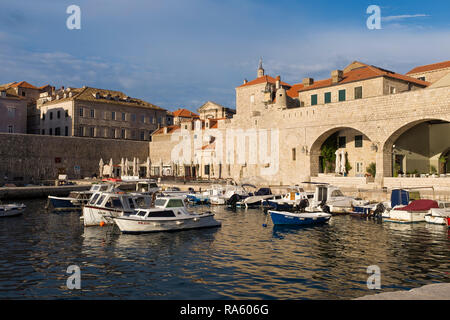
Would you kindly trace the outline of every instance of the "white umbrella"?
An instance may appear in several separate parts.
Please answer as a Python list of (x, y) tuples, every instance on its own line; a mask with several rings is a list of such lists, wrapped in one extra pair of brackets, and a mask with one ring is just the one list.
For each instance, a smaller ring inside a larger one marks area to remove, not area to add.
[(136, 157), (134, 157), (133, 160), (133, 168), (132, 175), (135, 176), (136, 176)]
[(147, 166), (147, 178), (150, 178), (151, 174), (150, 169), (151, 171), (151, 164), (150, 159), (151, 158), (147, 157), (146, 168)]
[(136, 158), (136, 170), (134, 175), (137, 176), (139, 176), (139, 169), (140, 163), (139, 158)]
[(339, 174), (341, 171), (341, 157), (340, 150), (338, 150), (335, 152), (336, 158), (335, 169), (335, 173)]
[(121, 158), (121, 162), (120, 164), (121, 170), (121, 174), (122, 176), (126, 175), (124, 173), (125, 165), (124, 158)]
[(99, 166), (99, 177), (102, 177), (103, 175), (103, 171), (104, 163), (102, 159), (100, 159)]
[(113, 165), (113, 160), (111, 157), (109, 165), (110, 167), (110, 177), (113, 177), (114, 176)]
[(341, 152), (341, 171), (342, 173), (346, 173), (346, 153), (343, 149)]
[(129, 163), (128, 158), (126, 158), (125, 163), (124, 175), (127, 176), (129, 171)]

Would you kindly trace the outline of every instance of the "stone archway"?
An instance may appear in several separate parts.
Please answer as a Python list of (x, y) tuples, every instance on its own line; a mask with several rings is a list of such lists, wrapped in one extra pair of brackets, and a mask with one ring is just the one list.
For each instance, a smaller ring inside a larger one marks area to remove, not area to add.
[[(405, 151), (410, 154), (414, 154), (414, 150), (403, 150), (403, 146), (399, 147), (396, 143), (401, 139), (404, 139), (403, 143), (406, 145), (407, 143), (405, 135), (410, 134), (410, 138), (414, 144), (423, 146), (424, 152), (423, 159), (428, 158), (429, 163), (428, 167), (436, 166), (439, 156), (436, 156), (432, 157), (431, 153), (436, 151), (430, 149), (443, 149), (438, 152), (439, 155), (450, 148), (450, 143), (445, 140), (450, 134), (433, 136), (431, 131), (427, 132), (427, 138), (419, 132), (419, 127), (423, 127), (427, 124), (430, 126), (438, 124), (450, 124), (450, 115), (448, 119), (442, 118), (430, 118), (414, 120), (397, 127), (395, 130), (391, 131), (389, 136), (381, 144), (381, 157), (377, 158), (377, 170), (384, 177), (393, 177), (399, 169), (394, 165), (407, 160), (400, 157), (405, 155)], [(411, 168), (411, 166), (405, 166), (399, 170), (406, 174)], [(432, 161), (436, 162), (435, 164), (431, 164)], [(431, 160), (431, 158), (436, 158), (435, 160)], [(425, 160), (422, 160), (423, 164)]]
[(376, 150), (373, 145), (372, 139), (365, 134), (363, 129), (349, 126), (340, 126), (320, 132), (313, 141), (309, 148), (310, 174), (311, 177), (315, 177), (320, 173), (321, 149), (327, 139), (337, 133), (336, 147), (346, 152), (350, 167), (349, 175), (354, 176), (364, 176), (366, 172), (366, 167), (372, 162), (376, 163)]

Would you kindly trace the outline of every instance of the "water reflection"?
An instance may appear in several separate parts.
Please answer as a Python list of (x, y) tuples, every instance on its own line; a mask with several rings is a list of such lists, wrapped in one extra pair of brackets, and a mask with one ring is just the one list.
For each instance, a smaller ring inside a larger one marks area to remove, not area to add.
[[(449, 230), (444, 226), (424, 224), (404, 225), (345, 216), (333, 217), (327, 225), (295, 227), (273, 226), (267, 215), (256, 209), (230, 211), (220, 207), (211, 207), (222, 224), (221, 228), (135, 235), (121, 234), (115, 226), (84, 228), (77, 213), (54, 214), (44, 211), (45, 201), (29, 201), (23, 217), (0, 220), (0, 298), (77, 298), (217, 299), (237, 298), (254, 299), (336, 299), (351, 298), (374, 293), (366, 288), (367, 276), (366, 270), (369, 265), (379, 265), (382, 273), (382, 290), (388, 291), (411, 288), (434, 282), (449, 282), (448, 276), (450, 251)], [(67, 266), (78, 264), (82, 271), (82, 291), (70, 291), (65, 288)], [(262, 223), (269, 223), (265, 229)]]

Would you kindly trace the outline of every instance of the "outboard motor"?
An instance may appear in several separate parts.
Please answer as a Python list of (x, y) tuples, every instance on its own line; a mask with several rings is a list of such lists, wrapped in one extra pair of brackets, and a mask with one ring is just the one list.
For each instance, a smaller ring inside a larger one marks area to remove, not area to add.
[(298, 205), (298, 210), (301, 212), (305, 212), (305, 207), (306, 209), (309, 205), (309, 203), (308, 199), (302, 199)]
[(226, 202), (227, 205), (232, 207), (236, 207), (236, 203), (240, 200), (240, 195), (236, 194), (233, 194)]
[(373, 217), (376, 218), (381, 218), (382, 216), (382, 214), (385, 210), (385, 205), (384, 207), (383, 203), (378, 203), (380, 204), (377, 204), (376, 208), (372, 214)]

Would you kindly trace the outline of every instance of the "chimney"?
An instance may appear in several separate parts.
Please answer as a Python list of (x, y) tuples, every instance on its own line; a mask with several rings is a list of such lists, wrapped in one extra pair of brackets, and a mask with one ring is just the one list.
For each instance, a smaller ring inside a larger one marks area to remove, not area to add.
[(246, 79), (245, 78), (243, 83), (246, 84), (248, 83), (248, 80)]
[(331, 72), (332, 83), (335, 84), (341, 82), (343, 78), (343, 71), (341, 70), (335, 70)]
[(314, 84), (314, 79), (312, 78), (304, 78), (302, 82), (305, 87), (307, 87), (313, 84)]
[(278, 90), (280, 87), (281, 77), (278, 75), (276, 78), (276, 89)]
[(168, 128), (166, 127), (163, 128), (164, 134), (167, 134), (168, 132)]
[(61, 86), (61, 90), (64, 91), (64, 86)]

